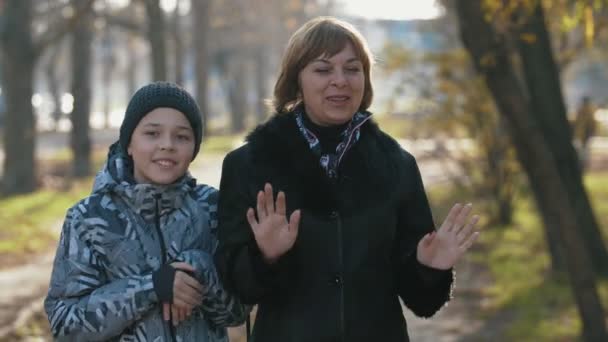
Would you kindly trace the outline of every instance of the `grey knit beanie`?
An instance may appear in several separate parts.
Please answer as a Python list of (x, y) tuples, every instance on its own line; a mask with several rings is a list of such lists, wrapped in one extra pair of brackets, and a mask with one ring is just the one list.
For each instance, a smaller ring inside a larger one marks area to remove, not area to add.
[(184, 114), (192, 127), (195, 139), (194, 159), (199, 151), (202, 139), (202, 120), (200, 110), (194, 98), (184, 89), (178, 85), (170, 82), (159, 81), (147, 85), (139, 89), (132, 97), (127, 107), (123, 121), (120, 128), (119, 142), (124, 153), (128, 154), (127, 150), (134, 130), (142, 118), (154, 109), (161, 107), (166, 107), (175, 109)]

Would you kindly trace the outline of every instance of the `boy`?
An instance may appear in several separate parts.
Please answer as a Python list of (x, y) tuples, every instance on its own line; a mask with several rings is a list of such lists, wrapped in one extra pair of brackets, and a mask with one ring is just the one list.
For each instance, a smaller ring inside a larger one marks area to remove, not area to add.
[(217, 190), (207, 185), (198, 185), (188, 172), (188, 167), (199, 151), (202, 138), (202, 122), (198, 106), (190, 94), (177, 85), (166, 82), (156, 82), (139, 89), (130, 101), (121, 126), (119, 141), (111, 146), (106, 165), (96, 177), (92, 194), (68, 210), (58, 247), (45, 306), (53, 335), (59, 340), (88, 341), (92, 340), (133, 341), (228, 341), (226, 326), (242, 324), (248, 312), (237, 299), (223, 289), (213, 263), (213, 255), (217, 247), (216, 230)]

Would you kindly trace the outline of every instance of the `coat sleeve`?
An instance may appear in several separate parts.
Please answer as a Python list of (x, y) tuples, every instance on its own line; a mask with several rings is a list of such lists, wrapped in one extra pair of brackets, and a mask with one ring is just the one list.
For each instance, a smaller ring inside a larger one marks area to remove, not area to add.
[(403, 173), (406, 177), (404, 186), (405, 190), (399, 211), (398, 228), (395, 253), (396, 253), (396, 270), (397, 287), (404, 304), (418, 316), (425, 317), (431, 317), (444, 305), (450, 300), (454, 281), (453, 270), (439, 270), (422, 265), (417, 259), (416, 252), (418, 243), (422, 237), (434, 229), (432, 214), (424, 188), (419, 169), (414, 158), (410, 155), (406, 155), (405, 169)]
[(209, 187), (206, 187), (198, 193), (202, 194), (199, 199), (208, 207), (209, 217), (208, 225), (210, 228), (209, 241), (205, 241), (205, 245), (210, 247), (211, 251), (206, 251), (202, 249), (193, 249), (181, 252), (177, 257), (177, 261), (185, 262), (191, 265), (195, 268), (195, 278), (205, 287), (205, 293), (201, 307), (205, 317), (217, 327), (237, 326), (243, 323), (247, 317), (251, 308), (242, 304), (238, 298), (230, 291), (226, 290), (220, 278), (215, 265), (213, 255), (216, 253), (218, 244), (217, 235), (217, 209), (218, 191)]
[(251, 207), (255, 207), (255, 194), (249, 192), (249, 187), (247, 183), (247, 168), (244, 161), (247, 157), (246, 150), (241, 149), (238, 155), (234, 151), (227, 155), (223, 164), (218, 209), (218, 217), (219, 225), (218, 229), (219, 247), (217, 255), (217, 262), (222, 278), (228, 288), (233, 291), (247, 304), (257, 304), (266, 296), (275, 293), (285, 287), (288, 282), (290, 265), (292, 258), (289, 252), (272, 265), (267, 265), (263, 260), (246, 217), (246, 211)]
[(101, 341), (119, 335), (128, 327), (157, 306), (158, 301), (154, 288), (151, 274), (127, 277), (109, 282), (95, 248), (104, 248), (96, 244), (95, 219), (84, 219), (76, 209), (72, 208), (68, 212), (63, 227), (54, 262), (49, 289), (44, 305), (49, 320), (52, 333), (57, 341)]

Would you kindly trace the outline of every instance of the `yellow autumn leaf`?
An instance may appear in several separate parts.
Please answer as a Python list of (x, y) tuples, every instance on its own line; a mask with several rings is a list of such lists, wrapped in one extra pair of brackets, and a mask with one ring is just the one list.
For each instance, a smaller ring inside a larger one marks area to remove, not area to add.
[(537, 40), (537, 38), (535, 34), (531, 33), (523, 33), (521, 34), (520, 35), (520, 39), (525, 42), (529, 44), (532, 44), (536, 42)]
[(481, 57), (480, 61), (480, 65), (483, 67), (488, 67), (495, 66), (496, 64), (496, 59), (494, 54), (490, 53), (486, 53), (485, 55)]

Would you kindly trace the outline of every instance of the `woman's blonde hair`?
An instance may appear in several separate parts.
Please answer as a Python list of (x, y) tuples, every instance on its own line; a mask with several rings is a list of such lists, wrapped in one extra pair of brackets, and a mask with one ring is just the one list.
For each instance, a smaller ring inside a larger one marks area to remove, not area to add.
[(347, 22), (331, 17), (318, 17), (307, 22), (292, 35), (289, 41), (282, 60), (279, 76), (275, 84), (272, 104), (276, 113), (285, 113), (290, 111), (302, 101), (300, 92), (299, 79), (299, 72), (313, 60), (320, 56), (331, 57), (340, 52), (350, 42), (357, 57), (361, 61), (365, 77), (364, 93), (358, 110), (365, 110), (370, 106), (373, 96), (373, 90), (371, 82), (371, 67), (373, 63), (373, 57), (364, 38), (359, 31)]

